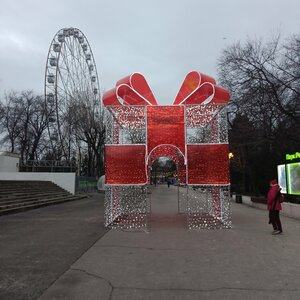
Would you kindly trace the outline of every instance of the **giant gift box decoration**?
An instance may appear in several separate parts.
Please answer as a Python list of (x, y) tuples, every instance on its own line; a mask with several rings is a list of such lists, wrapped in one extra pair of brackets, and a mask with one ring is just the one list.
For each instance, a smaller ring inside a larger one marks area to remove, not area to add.
[(230, 97), (228, 91), (218, 86), (213, 78), (195, 71), (188, 73), (172, 105), (168, 106), (158, 106), (155, 98), (150, 88), (142, 74), (135, 73), (118, 81), (116, 87), (104, 93), (103, 100), (107, 112), (106, 169), (105, 226), (116, 227), (134, 228), (147, 226), (147, 216), (150, 212), (150, 205), (146, 186), (150, 183), (150, 172), (152, 163), (161, 156), (167, 156), (176, 163), (179, 182), (182, 184), (179, 200), (179, 213), (186, 213), (189, 228), (231, 228), (231, 213), (229, 197), (229, 167), (226, 107)]

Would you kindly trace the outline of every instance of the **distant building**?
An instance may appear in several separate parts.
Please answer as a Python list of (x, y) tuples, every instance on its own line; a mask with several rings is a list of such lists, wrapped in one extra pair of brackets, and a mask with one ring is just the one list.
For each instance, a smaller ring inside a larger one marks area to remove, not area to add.
[(0, 172), (19, 172), (19, 163), (20, 155), (15, 153), (5, 152), (1, 152), (0, 150)]

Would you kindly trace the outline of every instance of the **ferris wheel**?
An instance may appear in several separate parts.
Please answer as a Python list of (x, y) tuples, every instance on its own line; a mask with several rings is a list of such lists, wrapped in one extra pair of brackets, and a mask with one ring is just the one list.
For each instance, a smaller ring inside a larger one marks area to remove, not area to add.
[(46, 63), (44, 93), (48, 117), (48, 131), (53, 151), (59, 151), (61, 157), (69, 159), (74, 155), (76, 140), (73, 133), (76, 120), (76, 116), (80, 111), (80, 107), (85, 107), (90, 104), (96, 109), (101, 110), (100, 94), (98, 77), (96, 65), (92, 51), (88, 41), (84, 34), (78, 28), (63, 28), (56, 33), (52, 41), (49, 49)]

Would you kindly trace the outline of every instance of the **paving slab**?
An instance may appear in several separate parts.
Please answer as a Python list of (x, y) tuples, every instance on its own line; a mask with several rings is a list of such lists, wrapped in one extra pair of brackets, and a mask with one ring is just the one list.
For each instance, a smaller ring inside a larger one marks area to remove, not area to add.
[(51, 286), (39, 299), (43, 300), (62, 299), (75, 299), (74, 292), (79, 291), (85, 296), (80, 299), (222, 299), (300, 299), (300, 222), (290, 218), (282, 217), (284, 233), (277, 236), (271, 235), (272, 228), (268, 223), (268, 212), (232, 202), (232, 229), (212, 230), (207, 229), (191, 230), (187, 229), (185, 216), (178, 213), (177, 188), (162, 185), (152, 189), (152, 213), (150, 217), (149, 230), (112, 230), (100, 239), (72, 265), (70, 269)]
[(55, 281), (63, 274), (70, 269), (70, 266), (97, 241), (108, 231), (103, 225), (104, 217), (103, 205), (104, 199), (103, 195), (94, 193), (90, 194), (88, 198), (45, 207), (15, 214), (0, 216), (0, 300), (35, 300)]

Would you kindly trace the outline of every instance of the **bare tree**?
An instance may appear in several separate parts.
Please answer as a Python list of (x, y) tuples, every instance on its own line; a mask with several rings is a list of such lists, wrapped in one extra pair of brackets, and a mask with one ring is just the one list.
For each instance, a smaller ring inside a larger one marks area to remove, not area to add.
[(237, 154), (232, 162), (241, 175), (238, 180), (244, 191), (263, 191), (262, 185), (267, 186), (267, 181), (272, 177), (276, 176), (276, 164), (284, 163), (284, 151), (293, 148), (295, 144), (300, 142), (299, 93), (300, 89), (299, 64), (300, 60), (299, 37), (293, 36), (282, 45), (279, 34), (269, 41), (265, 43), (262, 39), (248, 40), (244, 43), (238, 42), (225, 49), (218, 63), (220, 82), (231, 91), (231, 103), (229, 107), (229, 119), (230, 123), (229, 138), (230, 146)]
[(266, 105), (272, 106), (276, 108), (278, 112), (287, 116), (297, 122), (299, 122), (294, 112), (290, 110), (290, 105), (293, 100), (289, 97), (293, 87), (286, 80), (286, 74), (284, 67), (284, 61), (285, 55), (283, 52), (283, 48), (279, 43), (281, 37), (278, 36), (273, 38), (270, 42), (265, 43), (261, 40), (249, 40), (242, 44), (239, 42), (231, 46), (223, 52), (218, 64), (221, 84), (229, 88), (232, 94), (232, 106), (236, 109), (242, 109), (257, 113), (256, 110), (261, 111), (260, 107), (262, 102)]
[(12, 92), (5, 96), (5, 101), (6, 100), (2, 107), (3, 115), (0, 121), (2, 129), (4, 133), (3, 141), (11, 152), (19, 152), (23, 161), (30, 159), (40, 158), (38, 156), (44, 151), (40, 148), (40, 142), (46, 129), (47, 123), (43, 99), (41, 96), (34, 95), (32, 91), (24, 91), (20, 93)]
[(5, 102), (0, 107), (0, 130), (2, 141), (6, 146), (8, 151), (20, 153), (22, 161), (33, 160), (65, 160), (66, 162), (77, 161), (79, 168), (78, 174), (89, 176), (99, 176), (104, 174), (104, 147), (105, 137), (104, 114), (98, 102), (91, 103), (89, 96), (76, 98), (68, 107), (68, 112), (65, 116), (64, 127), (60, 129), (64, 137), (62, 146), (53, 130), (50, 138), (47, 129), (51, 121), (46, 109), (43, 97), (35, 95), (32, 91), (23, 91), (19, 93), (15, 92), (11, 92), (5, 96)]
[(21, 111), (19, 103), (16, 100), (17, 96), (15, 92), (11, 92), (9, 95), (5, 95), (5, 102), (2, 109), (3, 113), (3, 116), (1, 120), (1, 125), (4, 135), (2, 139), (2, 143), (7, 146), (8, 150), (13, 153), (13, 152), (17, 151), (17, 139), (19, 135), (20, 126), (19, 125), (19, 119), (20, 121), (22, 111)]
[(71, 108), (73, 120), (73, 127), (72, 129), (77, 142), (77, 154), (79, 158), (79, 163), (80, 165), (84, 164), (84, 171), (82, 175), (91, 176), (99, 176), (104, 174), (104, 150), (105, 136), (104, 115), (104, 111), (100, 107), (99, 103), (92, 103), (85, 101), (83, 102), (78, 102), (73, 104)]
[(0, 121), (3, 119), (4, 115), (4, 109), (3, 104), (0, 99)]
[(29, 131), (31, 138), (31, 142), (30, 140), (28, 150), (27, 156), (29, 160), (41, 159), (41, 157), (49, 146), (48, 136), (46, 135), (46, 131), (48, 123), (47, 113), (46, 112), (43, 97), (39, 96), (35, 97), (34, 105), (31, 112), (31, 117), (29, 120), (30, 131)]

